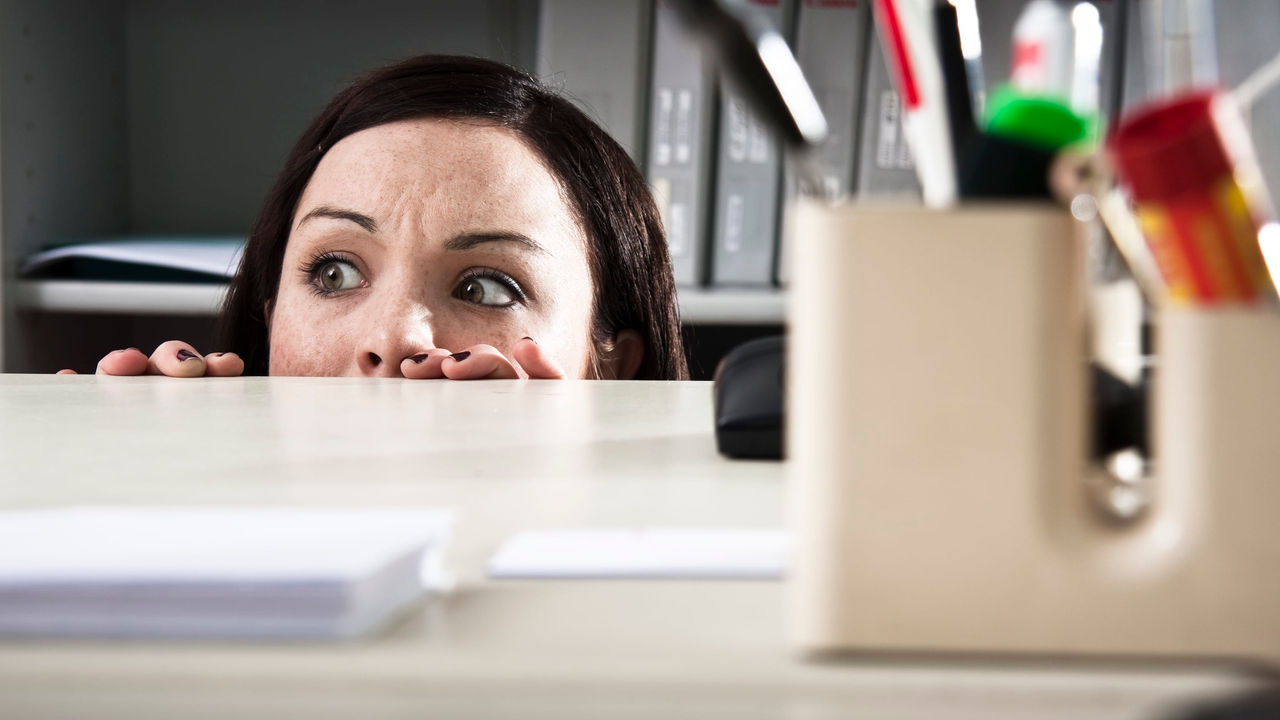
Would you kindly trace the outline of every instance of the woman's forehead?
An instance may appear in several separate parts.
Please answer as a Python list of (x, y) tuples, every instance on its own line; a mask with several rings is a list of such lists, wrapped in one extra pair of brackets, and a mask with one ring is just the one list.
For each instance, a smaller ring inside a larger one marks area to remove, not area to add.
[(346, 137), (327, 151), (303, 194), (298, 210), (302, 214), (312, 205), (334, 205), (368, 214), (385, 223), (420, 222), (435, 225), (517, 224), (534, 226), (569, 225), (556, 231), (581, 231), (560, 185), (535, 152), (513, 130), (489, 124), (438, 119), (417, 119), (375, 126)]

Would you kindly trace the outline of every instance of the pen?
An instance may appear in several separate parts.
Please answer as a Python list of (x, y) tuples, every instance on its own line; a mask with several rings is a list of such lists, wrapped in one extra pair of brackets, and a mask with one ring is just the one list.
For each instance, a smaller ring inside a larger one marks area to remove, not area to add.
[(945, 208), (955, 204), (957, 197), (956, 166), (947, 114), (945, 87), (934, 35), (930, 28), (931, 19), (923, 0), (873, 0), (873, 12), (885, 52), (887, 63), (891, 69), (905, 110), (903, 120), (904, 131), (921, 184), (925, 205), (934, 208)]
[(976, 114), (980, 114), (985, 103), (986, 85), (982, 62), (982, 46), (976, 0), (948, 0), (956, 9), (960, 42), (966, 68), (970, 95)]
[(957, 8), (947, 0), (935, 0), (933, 11), (934, 29), (945, 89), (945, 96), (948, 126), (955, 167), (959, 168), (963, 165), (964, 154), (977, 132), (971, 92), (959, 28)]

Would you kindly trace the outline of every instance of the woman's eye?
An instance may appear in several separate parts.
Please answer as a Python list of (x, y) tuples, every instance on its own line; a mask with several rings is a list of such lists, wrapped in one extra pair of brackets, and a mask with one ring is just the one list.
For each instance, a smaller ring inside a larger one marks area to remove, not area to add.
[(317, 268), (315, 276), (320, 286), (327, 292), (334, 292), (353, 289), (360, 287), (364, 280), (360, 272), (349, 262), (337, 260), (331, 260), (324, 263)]
[(493, 278), (481, 276), (473, 276), (462, 281), (454, 295), (463, 301), (479, 305), (496, 306), (510, 306), (517, 301), (516, 294), (502, 282)]

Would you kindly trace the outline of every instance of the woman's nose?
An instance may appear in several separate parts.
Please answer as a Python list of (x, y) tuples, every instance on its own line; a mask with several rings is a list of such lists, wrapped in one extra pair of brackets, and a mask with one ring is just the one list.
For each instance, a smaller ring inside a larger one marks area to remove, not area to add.
[(361, 342), (356, 343), (354, 361), (360, 375), (368, 377), (401, 377), (400, 365), (402, 360), (434, 347), (430, 320), (425, 310), (420, 307), (402, 307), (383, 314), (370, 322)]

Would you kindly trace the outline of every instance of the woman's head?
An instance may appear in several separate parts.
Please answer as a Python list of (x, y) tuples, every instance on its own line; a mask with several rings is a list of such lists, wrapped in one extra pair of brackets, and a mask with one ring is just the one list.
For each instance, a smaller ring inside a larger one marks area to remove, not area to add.
[(224, 341), (246, 359), (246, 372), (285, 374), (395, 374), (402, 358), (436, 346), (458, 351), (482, 342), (505, 352), (523, 336), (532, 336), (569, 376), (629, 376), (668, 379), (686, 377), (668, 255), (657, 213), (642, 176), (618, 144), (568, 102), (516, 69), (479, 59), (425, 55), (376, 72), (356, 82), (331, 102), (294, 147), (253, 230), (224, 312)]

